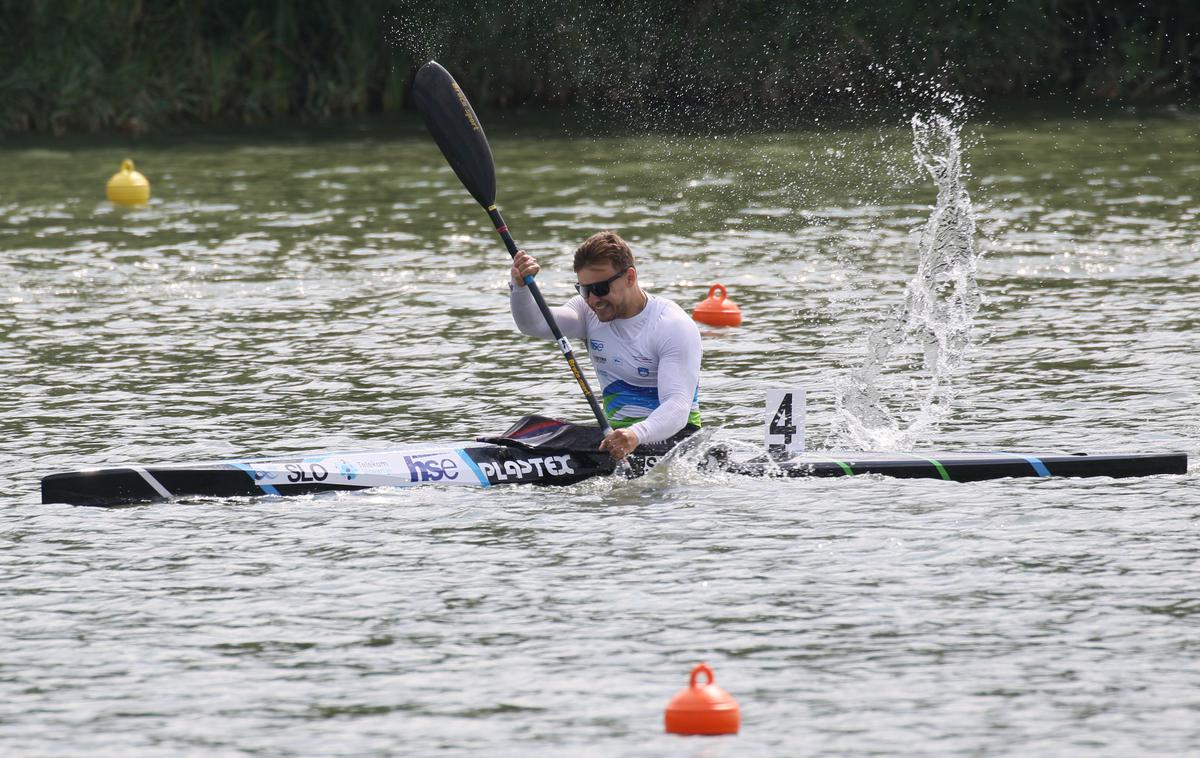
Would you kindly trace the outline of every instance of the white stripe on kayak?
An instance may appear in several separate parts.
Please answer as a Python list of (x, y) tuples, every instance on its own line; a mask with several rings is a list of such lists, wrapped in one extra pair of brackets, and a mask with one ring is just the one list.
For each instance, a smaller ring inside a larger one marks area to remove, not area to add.
[(130, 467), (137, 473), (160, 495), (165, 498), (171, 498), (172, 494), (146, 470), (140, 467)]

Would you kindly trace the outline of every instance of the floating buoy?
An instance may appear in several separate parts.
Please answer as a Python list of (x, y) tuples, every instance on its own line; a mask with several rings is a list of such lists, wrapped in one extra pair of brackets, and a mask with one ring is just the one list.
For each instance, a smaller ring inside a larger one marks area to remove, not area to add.
[[(678, 692), (667, 705), (664, 718), (666, 733), (689, 735), (713, 735), (736, 734), (740, 726), (740, 710), (734, 698), (716, 684), (712, 671), (705, 663), (701, 663), (692, 669), (688, 687)], [(707, 675), (708, 683), (701, 686), (697, 681), (699, 674)]]
[(693, 319), (702, 323), (712, 326), (740, 326), (742, 319), (740, 310), (736, 304), (727, 297), (727, 290), (723, 284), (717, 283), (710, 287), (708, 298), (697, 305), (693, 312)]
[(148, 201), (150, 194), (150, 184), (144, 175), (135, 170), (134, 164), (131, 159), (126, 158), (121, 162), (120, 170), (109, 179), (106, 186), (106, 194), (109, 201), (117, 204), (131, 206), (144, 204)]

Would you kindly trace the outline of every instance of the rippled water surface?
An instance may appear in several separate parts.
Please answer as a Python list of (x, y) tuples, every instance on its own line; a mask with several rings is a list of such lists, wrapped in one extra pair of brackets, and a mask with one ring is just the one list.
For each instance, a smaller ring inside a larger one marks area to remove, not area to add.
[[(767, 755), (888, 753), (1053, 754), (1183, 753), (1200, 743), (1200, 650), (1197, 646), (1200, 489), (1195, 473), (1133, 480), (1006, 480), (969, 484), (872, 478), (783, 482), (703, 475), (679, 465), (634, 482), (594, 481), (563, 489), (377, 491), (293, 499), (196, 500), (109, 510), (38, 504), (37, 478), (60, 469), (474, 438), (531, 411), (581, 420), (588, 412), (552, 346), (516, 336), (506, 309), (507, 258), (480, 211), (415, 124), (317, 137), (237, 135), (135, 147), (131, 153), (154, 184), (154, 202), (143, 210), (117, 210), (103, 201), (103, 182), (129, 150), (55, 143), (7, 147), (0, 201), (0, 472), (2, 477), (0, 747), (9, 754), (216, 754)], [(846, 446), (835, 399), (866, 350), (866, 335), (904, 297), (936, 190), (914, 162), (908, 129), (816, 130), (746, 136), (565, 138), (553, 130), (522, 136), (518, 117), (492, 130), (502, 206), (518, 241), (544, 261), (543, 287), (552, 301), (571, 295), (570, 250), (594, 229), (615, 227), (633, 241), (646, 287), (690, 307), (719, 279), (744, 310), (742, 329), (705, 331), (701, 404), (718, 437), (756, 444), (767, 387), (806, 387), (810, 447)], [(982, 299), (948, 419), (917, 443), (925, 449), (1200, 451), (1200, 159), (1200, 121), (1166, 114), (964, 127)], [(743, 732), (734, 738), (680, 738), (661, 734), (662, 707), (701, 659), (742, 705)], [(917, 372), (894, 385), (919, 399), (924, 378)]]

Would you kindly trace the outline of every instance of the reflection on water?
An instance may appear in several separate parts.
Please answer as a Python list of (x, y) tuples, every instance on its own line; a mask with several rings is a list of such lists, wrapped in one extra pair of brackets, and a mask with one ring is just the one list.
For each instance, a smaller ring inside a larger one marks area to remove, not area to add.
[[(867, 478), (805, 482), (747, 481), (672, 468), (640, 482), (595, 481), (560, 490), (376, 492), (289, 500), (204, 500), (111, 511), (36, 505), (37, 477), (54, 470), (135, 460), (169, 461), (457, 438), (498, 431), (527, 411), (584, 419), (588, 412), (552, 345), (518, 337), (506, 312), (507, 257), (478, 208), (415, 125), (306, 141), (290, 135), (222, 137), (132, 151), (155, 191), (149, 208), (117, 210), (103, 202), (103, 183), (127, 153), (99, 146), (9, 149), (0, 212), (0, 462), (5, 480), (0, 560), (5, 611), (0, 737), (10, 752), (352, 754), (396, 752), (776, 755), (800, 752), (1187, 752), (1200, 737), (1192, 723), (1195, 520), (1200, 497), (1195, 475), (1137, 480), (998, 481), (967, 485)], [(551, 301), (571, 296), (570, 250), (592, 230), (613, 226), (633, 240), (647, 287), (689, 307), (722, 281), (747, 319), (740, 330), (706, 330), (701, 400), (717, 436), (756, 444), (767, 387), (806, 387), (810, 447), (838, 443), (837, 391), (861, 362), (873, 329), (911, 300), (914, 271), (940, 283), (947, 330), (896, 358), (955, 357), (954, 400), (938, 426), (909, 427), (916, 447), (1036, 450), (1181, 450), (1200, 455), (1196, 294), (1200, 289), (1200, 173), (1193, 160), (1197, 122), (1157, 117), (963, 128), (972, 146), (962, 153), (931, 143), (916, 167), (908, 128), (782, 132), (739, 137), (514, 138), (492, 127), (502, 207), (518, 241), (547, 264), (541, 283)], [(661, 707), (701, 658), (743, 705), (743, 734), (703, 745), (661, 736)], [(967, 348), (972, 217), (981, 300)], [(921, 399), (931, 384), (895, 388)], [(935, 250), (961, 255), (940, 270)], [(971, 166), (938, 163), (964, 153)]]

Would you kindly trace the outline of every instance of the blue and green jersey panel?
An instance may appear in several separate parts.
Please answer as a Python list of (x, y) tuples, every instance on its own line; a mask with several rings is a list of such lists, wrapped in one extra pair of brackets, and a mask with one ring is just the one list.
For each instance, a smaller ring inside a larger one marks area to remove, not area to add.
[[(604, 411), (613, 428), (624, 428), (644, 420), (660, 405), (656, 387), (635, 386), (621, 380), (617, 380), (604, 387), (603, 392)], [(688, 423), (697, 427), (701, 427), (701, 418), (698, 408), (698, 386), (693, 398), (694, 409), (689, 413)]]

